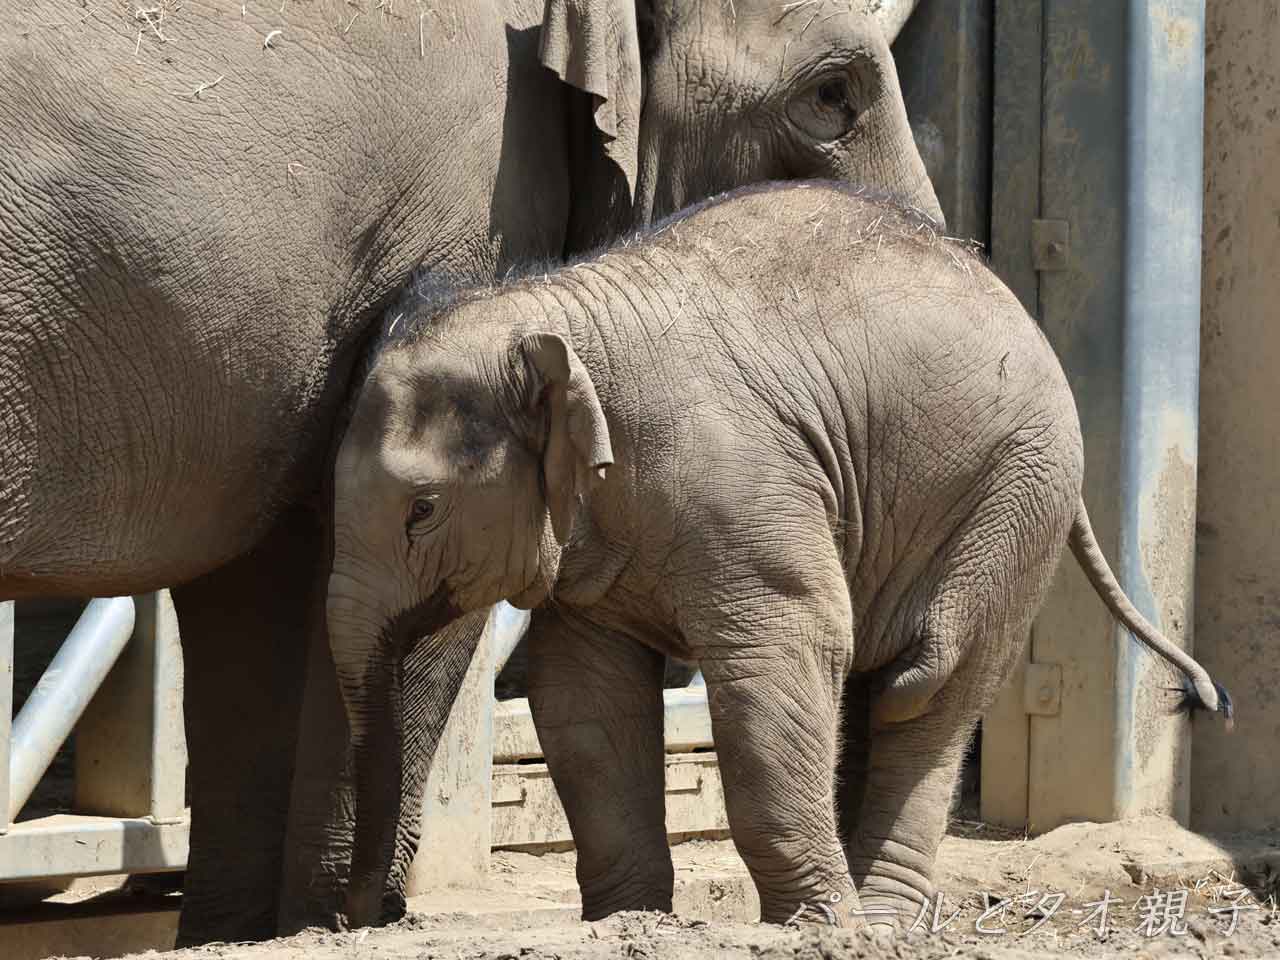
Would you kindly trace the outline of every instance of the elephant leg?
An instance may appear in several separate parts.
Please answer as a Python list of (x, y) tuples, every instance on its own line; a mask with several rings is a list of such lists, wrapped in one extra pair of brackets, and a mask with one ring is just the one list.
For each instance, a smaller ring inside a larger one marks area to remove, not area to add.
[(567, 816), (577, 850), (577, 876), (582, 896), (584, 920), (595, 920), (621, 910), (671, 910), (674, 874), (665, 829), (665, 760), (663, 734), (663, 656), (625, 635), (595, 627), (570, 614), (543, 607), (534, 613), (529, 632), (528, 686), (531, 711), (551, 775)]
[[(174, 592), (182, 630), (192, 834), (178, 944), (264, 939), (310, 926), (340, 927), (354, 842), (356, 807), (349, 734), (324, 626), (323, 526), (316, 514), (300, 508), (285, 514), (255, 551)], [(404, 663), (402, 701), (405, 720), (399, 805), (381, 816), (395, 818), (393, 853), (383, 868), (382, 919), (403, 915), (406, 881), (420, 836), (421, 799), (430, 761), (485, 622), (484, 613), (461, 619), (415, 647)]]
[(920, 717), (872, 729), (860, 793), (862, 802), (855, 811), (840, 810), (848, 860), (869, 923), (891, 929), (909, 927), (934, 895), (934, 865), (938, 847), (945, 832), (952, 794), (967, 740), (978, 714), (962, 709), (958, 701), (947, 701)]
[(851, 647), (852, 628), (846, 595), (842, 604), (779, 602), (741, 619), (733, 641), (719, 636), (702, 662), (729, 823), (735, 844), (760, 894), (762, 921), (783, 924), (792, 920), (858, 927), (862, 922), (859, 901), (836, 830), (834, 806), (834, 775), (841, 695)]
[(261, 940), (276, 935), (283, 847), (293, 773), (309, 607), (317, 556), (323, 555), (319, 523), (314, 514), (298, 508), (283, 515), (257, 548), (227, 565), (173, 592), (181, 628), (185, 669), (184, 704), (189, 763), (188, 784), (192, 821), (191, 843), (178, 936), (179, 946), (215, 941)]
[[(947, 825), (960, 765), (977, 722), (1012, 670), (1026, 638), (1026, 626), (1049, 584), (1061, 541), (1046, 537), (1043, 543), (1014, 543), (1009, 534), (1010, 505), (1005, 504), (960, 533), (936, 566), (937, 572), (921, 580), (914, 607), (921, 615), (906, 614), (901, 620), (918, 626), (915, 634), (900, 645), (916, 655), (875, 675), (866, 718), (869, 734), (861, 785), (850, 784), (850, 797), (861, 796), (860, 806), (841, 811), (848, 860), (870, 920), (887, 928), (911, 926), (935, 897), (934, 872), (937, 851)], [(852, 753), (845, 758), (852, 776), (857, 774), (858, 759)]]

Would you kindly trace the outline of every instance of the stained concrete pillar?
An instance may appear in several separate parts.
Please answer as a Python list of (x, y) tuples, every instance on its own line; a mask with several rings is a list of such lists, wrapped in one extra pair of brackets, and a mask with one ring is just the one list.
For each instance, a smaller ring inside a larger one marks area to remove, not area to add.
[(503, 633), (508, 620), (491, 613), (459, 691), (434, 755), (422, 799), (421, 841), (407, 880), (407, 895), (412, 896), (447, 887), (484, 885), (488, 870), (492, 831), (492, 787), (495, 648), (509, 646), (498, 634)]
[(1280, 739), (1280, 387), (1280, 165), (1280, 14), (1274, 0), (1209, 0), (1207, 13), (1203, 283), (1198, 550), (1195, 616), (1198, 658), (1233, 693), (1239, 719), (1230, 735), (1211, 723), (1197, 727), (1191, 779), (1192, 827), (1203, 832), (1280, 827), (1280, 767), (1274, 755)]

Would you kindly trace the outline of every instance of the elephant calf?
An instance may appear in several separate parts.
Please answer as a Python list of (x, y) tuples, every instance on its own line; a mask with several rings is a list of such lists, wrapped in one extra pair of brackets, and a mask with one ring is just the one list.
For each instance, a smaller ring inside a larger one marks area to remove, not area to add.
[(664, 826), (663, 665), (666, 654), (698, 662), (704, 672), (732, 836), (758, 887), (764, 920), (896, 924), (932, 893), (932, 869), (966, 740), (1012, 667), (1066, 543), (1110, 610), (1137, 638), (1188, 676), (1188, 702), (1231, 715), (1225, 691), (1131, 607), (1098, 549), (1081, 497), (1083, 449), (1072, 394), (1052, 349), (1015, 298), (967, 248), (944, 239), (916, 215), (831, 183), (750, 188), (694, 209), (630, 244), (565, 270), (417, 309), (397, 338), (382, 345), (356, 403), (335, 464), (335, 547), (328, 602), (331, 640), (364, 777), (375, 775), (379, 734), (401, 723), (391, 681), (412, 639), (502, 598), (532, 608), (529, 687), (534, 720), (577, 844), (585, 918), (630, 908), (670, 909), (673, 879)]

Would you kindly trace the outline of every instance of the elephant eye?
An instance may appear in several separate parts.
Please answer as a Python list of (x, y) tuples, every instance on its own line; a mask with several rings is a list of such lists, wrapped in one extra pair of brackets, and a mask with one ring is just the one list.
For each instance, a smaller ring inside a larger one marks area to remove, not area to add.
[(440, 515), (439, 505), (436, 496), (428, 495), (420, 495), (413, 500), (409, 508), (405, 524), (406, 535), (411, 542), (416, 535), (422, 534), (430, 527), (434, 525), (430, 521)]
[(855, 126), (858, 114), (851, 101), (851, 92), (848, 78), (841, 74), (827, 76), (810, 85), (789, 101), (787, 111), (790, 120), (805, 133), (819, 141), (826, 142), (840, 139)]
[(828, 80), (819, 85), (817, 89), (817, 96), (821, 106), (832, 110), (841, 108), (847, 105), (847, 91), (844, 84), (837, 80)]

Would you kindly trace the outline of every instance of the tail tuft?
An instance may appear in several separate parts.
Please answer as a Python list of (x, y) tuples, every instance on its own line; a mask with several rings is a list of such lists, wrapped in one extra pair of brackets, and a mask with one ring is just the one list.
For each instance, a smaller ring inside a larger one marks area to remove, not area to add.
[(1124, 592), (1102, 553), (1090, 524), (1083, 501), (1079, 500), (1069, 540), (1070, 545), (1082, 570), (1109, 611), (1143, 645), (1182, 673), (1186, 686), (1180, 690), (1182, 699), (1177, 709), (1189, 713), (1202, 709), (1223, 714), (1227, 731), (1234, 727), (1232, 700), (1226, 690), (1209, 676), (1208, 672), (1185, 651), (1173, 643), (1139, 612)]
[[(1180, 687), (1167, 688), (1182, 695), (1172, 711), (1178, 714), (1184, 713), (1192, 715), (1199, 711), (1209, 709), (1208, 705), (1189, 680)], [(1223, 714), (1225, 730), (1230, 731), (1234, 728), (1234, 709), (1232, 700), (1226, 688), (1216, 681), (1212, 681), (1217, 697), (1216, 712)]]

